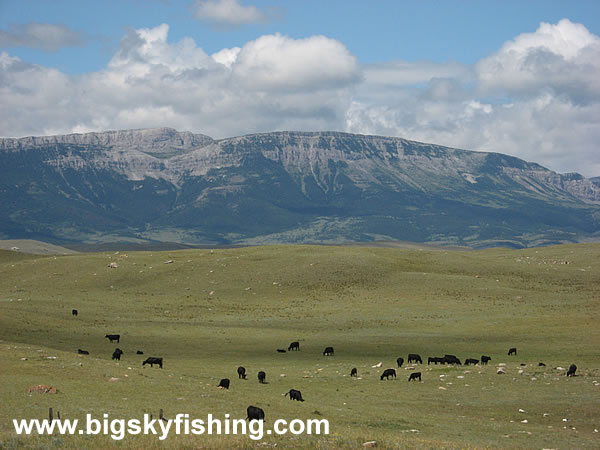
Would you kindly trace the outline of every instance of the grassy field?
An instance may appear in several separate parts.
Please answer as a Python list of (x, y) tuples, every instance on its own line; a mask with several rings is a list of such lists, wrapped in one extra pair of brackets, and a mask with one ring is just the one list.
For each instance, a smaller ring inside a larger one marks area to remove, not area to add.
[[(520, 250), (457, 251), (352, 247), (274, 246), (216, 250), (186, 250), (167, 252), (113, 252), (42, 257), (0, 250), (0, 448), (40, 447), (219, 448), (269, 446), (319, 448), (360, 448), (363, 442), (376, 440), (378, 447), (412, 447), (598, 448), (600, 439), (600, 373), (600, 244), (584, 244)], [(169, 419), (182, 412), (204, 420), (209, 412), (218, 417), (244, 418), (247, 405), (263, 407), (269, 425), (276, 419), (326, 418), (331, 423), (329, 436), (266, 436), (260, 443), (243, 436), (170, 436), (163, 443), (155, 436), (129, 436), (118, 442), (104, 436), (17, 436), (12, 425), (12, 418), (47, 418), (49, 406), (66, 418), (83, 420), (88, 412), (98, 418), (141, 418), (144, 413), (158, 414), (160, 407)], [(400, 368), (396, 380), (380, 381), (379, 374), (409, 353), (418, 353), (424, 358), (452, 353), (461, 359), (491, 355), (489, 366), (418, 366), (424, 381), (408, 384), (409, 366)], [(27, 387), (42, 384), (57, 387), (58, 394), (26, 393)], [(165, 369), (141, 367), (146, 356), (164, 357)], [(293, 402), (282, 395), (291, 388), (301, 390), (306, 402)], [(300, 342), (300, 352), (276, 353), (296, 339)], [(222, 391), (215, 387), (221, 378), (231, 378), (231, 389)], [(567, 379), (563, 370), (575, 362), (578, 376)], [(237, 380), (237, 366), (246, 366), (249, 380)], [(110, 360), (116, 346), (125, 352), (120, 362)], [(121, 334), (121, 343), (109, 343), (104, 334)], [(335, 357), (322, 357), (324, 346), (334, 346)], [(256, 372), (265, 370), (268, 384), (258, 384)], [(518, 347), (518, 356), (507, 357), (508, 347)], [(348, 376), (353, 367), (358, 368), (358, 379)], [(505, 374), (497, 375), (498, 364), (505, 364)], [(78, 348), (90, 351), (90, 356), (77, 355)]]

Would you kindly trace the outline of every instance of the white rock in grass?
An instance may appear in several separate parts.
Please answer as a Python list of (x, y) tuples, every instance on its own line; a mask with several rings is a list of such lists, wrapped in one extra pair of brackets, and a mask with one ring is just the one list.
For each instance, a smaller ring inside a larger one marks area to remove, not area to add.
[(525, 419), (520, 422), (522, 423), (528, 423), (528, 421), (529, 420)]
[(522, 413), (526, 413), (526, 411), (522, 409), (519, 409), (519, 412)]

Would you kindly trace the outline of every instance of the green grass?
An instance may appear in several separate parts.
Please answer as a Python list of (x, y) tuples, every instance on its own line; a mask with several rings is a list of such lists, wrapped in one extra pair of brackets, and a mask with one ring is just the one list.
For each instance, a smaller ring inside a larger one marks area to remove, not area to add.
[[(330, 436), (268, 436), (263, 441), (285, 447), (330, 448), (359, 448), (364, 441), (375, 440), (383, 447), (414, 447), (597, 448), (598, 444), (600, 380), (600, 244), (584, 244), (521, 250), (449, 251), (353, 247), (273, 246), (221, 250), (187, 250), (164, 252), (97, 253), (47, 257), (0, 251), (0, 313), (0, 448), (38, 447), (92, 447), (159, 448), (166, 444), (155, 437), (130, 436), (119, 442), (100, 436), (16, 436), (12, 426), (12, 418), (46, 418), (50, 406), (64, 418), (84, 418), (88, 412), (99, 418), (141, 418), (144, 413), (158, 414), (160, 407), (170, 419), (180, 412), (204, 419), (209, 412), (218, 417), (244, 418), (247, 405), (262, 406), (271, 425), (276, 418), (324, 418), (330, 420)], [(423, 383), (406, 383), (410, 370), (399, 369), (396, 381), (379, 381), (381, 371), (409, 353), (419, 353), (424, 358), (452, 353), (461, 359), (491, 355), (489, 366), (461, 367), (421, 366)], [(244, 436), (170, 436), (165, 443), (172, 448), (256, 447), (257, 443)], [(58, 388), (59, 394), (26, 394), (27, 387), (44, 383)], [(140, 366), (146, 356), (163, 356), (165, 369)], [(282, 395), (291, 388), (301, 389), (306, 402), (292, 402)], [(567, 379), (557, 366), (567, 367), (577, 363), (579, 376)], [(275, 353), (295, 340), (300, 340), (301, 352)], [(233, 380), (229, 392), (214, 387), (223, 376)], [(126, 352), (119, 363), (110, 359), (117, 345)], [(261, 385), (255, 380), (258, 370), (266, 370), (268, 384)], [(248, 381), (237, 380), (236, 367), (246, 366)], [(121, 334), (121, 344), (110, 344), (104, 334)], [(334, 346), (335, 357), (321, 356), (324, 346)], [(506, 363), (506, 375), (495, 374), (498, 363)], [(507, 349), (516, 345), (518, 357), (507, 357)], [(349, 378), (350, 368), (357, 367), (360, 379)], [(90, 351), (90, 356), (77, 356), (78, 347)], [(106, 266), (113, 261), (120, 265), (116, 270)], [(79, 309), (79, 317), (71, 317), (72, 308)], [(381, 360), (383, 368), (371, 368)]]

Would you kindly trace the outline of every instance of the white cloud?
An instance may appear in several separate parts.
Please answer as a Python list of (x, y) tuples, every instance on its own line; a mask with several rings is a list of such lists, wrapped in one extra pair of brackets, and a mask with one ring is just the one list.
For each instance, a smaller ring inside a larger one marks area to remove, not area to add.
[(196, 0), (192, 7), (192, 12), (196, 18), (222, 25), (238, 26), (246, 24), (255, 24), (268, 22), (270, 18), (268, 14), (260, 10), (256, 7), (252, 5), (248, 6), (244, 6), (237, 0)]
[(583, 26), (564, 19), (554, 25), (542, 23), (535, 33), (525, 33), (504, 44), (498, 51), (469, 68), (454, 64), (414, 63), (396, 62), (366, 67), (366, 82), (360, 86), (346, 115), (346, 129), (354, 132), (395, 135), (422, 141), (475, 150), (501, 152), (539, 163), (559, 172), (577, 171), (591, 177), (600, 174), (600, 153), (596, 144), (600, 141), (600, 39)]
[(279, 34), (262, 36), (239, 47), (224, 49), (209, 55), (189, 37), (174, 43), (168, 42), (169, 27), (165, 24), (156, 27), (128, 31), (104, 70), (71, 77), (54, 69), (30, 64), (3, 52), (0, 57), (0, 136), (19, 136), (115, 129), (167, 126), (207, 134), (216, 138), (277, 130), (339, 130), (359, 133), (388, 135), (474, 150), (502, 152), (537, 162), (559, 172), (577, 171), (587, 176), (600, 176), (600, 154), (596, 143), (600, 142), (600, 67), (599, 38), (580, 25), (564, 20), (554, 25), (542, 24), (536, 32), (519, 35), (496, 52), (471, 67), (457, 63), (407, 62), (400, 61), (362, 66), (341, 42), (320, 35), (296, 40)]
[(11, 25), (8, 31), (0, 30), (0, 46), (5, 47), (29, 47), (51, 52), (55, 52), (61, 48), (66, 47), (82, 46), (84, 42), (84, 38), (82, 34), (71, 30), (64, 25), (58, 25), (43, 23), (29, 23), (29, 24)]

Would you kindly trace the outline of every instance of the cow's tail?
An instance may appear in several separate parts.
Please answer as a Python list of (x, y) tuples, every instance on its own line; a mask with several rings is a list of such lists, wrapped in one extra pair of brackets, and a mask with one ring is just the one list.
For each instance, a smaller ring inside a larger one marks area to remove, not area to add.
[(289, 395), (291, 391), (291, 390), (287, 392), (283, 395), (285, 396)]

